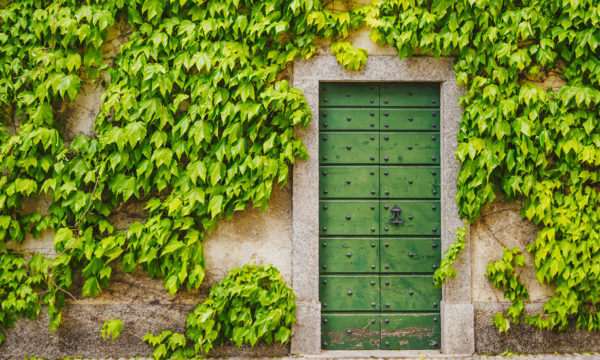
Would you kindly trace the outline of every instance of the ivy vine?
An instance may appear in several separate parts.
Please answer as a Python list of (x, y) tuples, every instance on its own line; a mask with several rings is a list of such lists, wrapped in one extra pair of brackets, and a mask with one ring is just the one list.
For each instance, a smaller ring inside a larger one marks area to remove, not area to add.
[[(509, 199), (525, 197), (523, 216), (541, 227), (536, 239), (527, 249), (533, 254), (538, 281), (556, 285), (554, 295), (544, 304), (543, 313), (525, 317), (525, 323), (544, 329), (565, 330), (572, 318), (579, 329), (600, 330), (600, 225), (598, 217), (598, 180), (600, 160), (600, 128), (599, 124), (600, 82), (600, 6), (594, 0), (432, 0), (389, 0), (379, 5), (379, 19), (370, 36), (374, 41), (396, 45), (400, 57), (410, 56), (417, 49), (438, 55), (455, 55), (457, 81), (469, 91), (461, 99), (464, 110), (458, 137), (460, 143), (456, 155), (461, 161), (456, 199), (462, 216), (473, 222), (480, 216), (482, 206), (491, 203), (499, 192)], [(567, 84), (556, 91), (542, 88), (536, 84), (555, 73), (559, 73)], [(498, 281), (499, 273), (490, 273), (492, 282)]]
[[(205, 273), (203, 242), (218, 220), (251, 206), (265, 208), (276, 183), (286, 184), (293, 160), (306, 157), (305, 147), (293, 132), (297, 126), (307, 126), (311, 112), (302, 94), (277, 77), (294, 58), (311, 56), (316, 50), (315, 38), (346, 34), (353, 25), (351, 12), (334, 13), (322, 8), (318, 1), (231, 1), (97, 0), (25, 0), (2, 3), (0, 11), (0, 115), (0, 240), (22, 242), (27, 234), (37, 235), (48, 228), (54, 230), (55, 256), (46, 260), (41, 281), (23, 277), (3, 279), (0, 300), (10, 302), (16, 289), (25, 288), (45, 294), (43, 298), (34, 296), (27, 298), (28, 314), (39, 312), (39, 301), (47, 304), (53, 330), (60, 324), (61, 313), (75, 270), (85, 279), (81, 296), (95, 296), (110, 283), (112, 261), (122, 260), (124, 272), (133, 272), (139, 266), (152, 276), (164, 278), (166, 290), (173, 294), (182, 287), (199, 288)], [(100, 111), (94, 122), (95, 137), (79, 136), (67, 145), (54, 112), (64, 102), (74, 99), (83, 81), (92, 81), (109, 75), (110, 79)], [(133, 223), (126, 231), (117, 231), (108, 219), (118, 206), (134, 198), (144, 200), (147, 213), (146, 221)], [(106, 43), (107, 29), (125, 17), (133, 30), (111, 67), (103, 60), (102, 45)], [(46, 214), (24, 212), (22, 200), (45, 196), (53, 200)], [(3, 329), (12, 326), (14, 316), (25, 314), (18, 310), (0, 319)], [(12, 263), (17, 255), (2, 246), (1, 263)]]
[(194, 311), (187, 316), (186, 322), (188, 342), (185, 335), (166, 331), (158, 335), (148, 334), (143, 339), (154, 347), (152, 355), (154, 359), (191, 358), (199, 353), (208, 353), (217, 345), (222, 345), (226, 340), (237, 345), (248, 344), (253, 347), (260, 341), (270, 344), (277, 342), (285, 344), (291, 340), (292, 327), (295, 322), (296, 305), (293, 292), (285, 283), (278, 270), (270, 265), (246, 265), (241, 268), (235, 268), (218, 284), (212, 287), (208, 298), (196, 307)]
[[(529, 294), (525, 286), (520, 280), (518, 274), (514, 269), (524, 265), (526, 261), (519, 248), (508, 249), (504, 248), (501, 260), (488, 264), (487, 271), (487, 275), (495, 287), (504, 290), (504, 297), (512, 302), (511, 306), (507, 309), (506, 314), (515, 324), (519, 324), (525, 311), (524, 304), (524, 300), (529, 300)], [(511, 326), (509, 320), (501, 313), (496, 313), (493, 319), (494, 324), (500, 332), (507, 332)]]
[[(580, 329), (600, 330), (600, 247), (598, 217), (598, 176), (600, 136), (600, 5), (594, 0), (383, 0), (345, 12), (330, 12), (317, 0), (20, 0), (0, 3), (0, 267), (9, 269), (0, 276), (0, 327), (9, 328), (17, 316), (36, 316), (42, 303), (47, 304), (53, 330), (59, 325), (63, 306), (75, 271), (85, 278), (81, 296), (94, 296), (110, 283), (112, 261), (122, 260), (124, 272), (133, 272), (139, 266), (154, 277), (161, 277), (171, 295), (183, 287), (198, 288), (204, 279), (203, 243), (217, 221), (252, 206), (266, 208), (273, 187), (287, 182), (291, 163), (307, 154), (294, 129), (310, 122), (310, 110), (302, 94), (280, 78), (280, 73), (297, 57), (313, 56), (318, 38), (337, 38), (332, 48), (339, 61), (349, 69), (359, 69), (366, 62), (366, 53), (343, 41), (351, 29), (366, 23), (375, 42), (395, 45), (402, 59), (418, 50), (435, 55), (455, 55), (457, 79), (469, 92), (460, 100), (464, 108), (457, 155), (461, 162), (457, 198), (461, 216), (475, 222), (484, 207), (500, 193), (509, 198), (525, 197), (523, 216), (542, 227), (530, 247), (538, 280), (556, 285), (555, 295), (544, 305), (543, 313), (525, 317), (525, 322), (540, 328), (564, 330), (572, 318)], [(55, 113), (62, 103), (75, 99), (83, 82), (97, 81), (110, 78), (101, 109), (94, 122), (94, 136), (80, 136), (67, 142)], [(34, 256), (27, 264), (22, 255), (4, 248), (7, 241), (21, 242), (50, 228), (55, 232), (55, 257)], [(135, 198), (146, 202), (147, 218), (123, 231), (116, 230), (108, 219), (117, 207)], [(112, 65), (102, 55), (108, 29), (124, 19), (133, 31)], [(22, 204), (27, 198), (47, 197), (53, 201), (46, 213), (27, 213)], [(536, 85), (551, 74), (560, 74), (566, 83), (556, 92)]]

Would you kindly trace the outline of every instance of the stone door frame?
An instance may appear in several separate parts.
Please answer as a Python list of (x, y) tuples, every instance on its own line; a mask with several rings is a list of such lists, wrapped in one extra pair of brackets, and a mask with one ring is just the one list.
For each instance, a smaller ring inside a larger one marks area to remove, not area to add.
[[(440, 123), (441, 153), (441, 234), (442, 252), (455, 240), (455, 230), (464, 224), (458, 216), (458, 208), (454, 197), (457, 190), (456, 181), (460, 165), (454, 156), (458, 143), (456, 138), (463, 113), (458, 101), (464, 90), (457, 84), (452, 58), (414, 57), (400, 60), (395, 56), (370, 56), (363, 70), (356, 72), (345, 71), (332, 55), (316, 56), (309, 60), (299, 60), (294, 63), (292, 79), (293, 86), (303, 91), (312, 112), (313, 120), (307, 128), (299, 130), (299, 135), (303, 140), (310, 158), (296, 163), (293, 169), (292, 232), (292, 279), (293, 289), (297, 297), (297, 322), (294, 327), (291, 343), (291, 353), (312, 355), (325, 354), (331, 355), (337, 352), (321, 350), (321, 306), (319, 300), (319, 255), (319, 234), (318, 117), (319, 102), (318, 97), (319, 81), (355, 82), (435, 82), (441, 85)], [(441, 352), (448, 354), (472, 354), (474, 350), (474, 314), (471, 292), (471, 272), (469, 238), (467, 233), (465, 249), (456, 264), (457, 278), (449, 281), (443, 286), (441, 308)], [(363, 355), (377, 355), (378, 351), (349, 351)], [(385, 351), (386, 355), (392, 353), (402, 356), (403, 351)], [(427, 351), (433, 354), (439, 351)]]

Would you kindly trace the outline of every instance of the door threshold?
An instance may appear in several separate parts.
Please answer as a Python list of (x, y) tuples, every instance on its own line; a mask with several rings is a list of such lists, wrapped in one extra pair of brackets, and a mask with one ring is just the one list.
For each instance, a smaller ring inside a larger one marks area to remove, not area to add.
[(412, 359), (458, 359), (471, 357), (473, 354), (444, 354), (438, 350), (322, 350), (320, 354), (314, 355), (302, 355), (303, 358), (325, 359), (329, 359), (333, 358), (338, 359), (344, 358), (355, 359), (359, 358), (366, 359), (382, 358), (389, 359), (405, 359), (403, 358)]

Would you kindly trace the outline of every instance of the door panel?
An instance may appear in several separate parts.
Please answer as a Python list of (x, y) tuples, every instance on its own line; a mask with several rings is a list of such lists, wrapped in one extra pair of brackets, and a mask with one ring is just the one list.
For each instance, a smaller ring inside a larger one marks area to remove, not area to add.
[(440, 239), (413, 239), (391, 238), (386, 238), (381, 241), (381, 246), (380, 250), (381, 256), (381, 272), (386, 273), (433, 273), (439, 266), (441, 254), (440, 249)]
[(379, 298), (379, 277), (376, 275), (322, 275), (320, 278), (320, 299), (323, 309), (327, 311), (375, 311), (380, 309)]
[(325, 132), (320, 133), (320, 164), (377, 164), (379, 160), (379, 135), (375, 132), (341, 133)]
[(381, 84), (380, 91), (380, 106), (400, 107), (439, 107), (440, 103), (440, 83), (389, 83), (387, 84)]
[(330, 350), (407, 349), (439, 349), (440, 337), (439, 310), (441, 291), (433, 287), (433, 272), (439, 266), (441, 221), (440, 212), (440, 85), (431, 83), (319, 83), (319, 90), (319, 258), (319, 296), (321, 304), (322, 348)]
[(378, 349), (380, 344), (380, 323), (378, 314), (323, 314), (321, 326), (322, 332), (322, 344), (324, 349), (331, 350), (359, 350)]
[(389, 314), (381, 316), (381, 348), (385, 350), (422, 349), (439, 349), (441, 341), (439, 317), (437, 313), (411, 313), (407, 314)]
[(406, 165), (411, 164), (440, 165), (440, 151), (439, 134), (435, 133), (408, 133), (381, 132), (380, 137), (381, 147), (379, 156), (383, 165), (396, 164)]
[(342, 130), (354, 130), (377, 131), (379, 128), (379, 109), (375, 108), (329, 108), (319, 111), (319, 127), (321, 131)]
[(372, 165), (370, 166), (321, 166), (319, 178), (320, 197), (323, 199), (336, 198), (379, 198), (379, 165)]
[(320, 203), (320, 235), (379, 235), (379, 212), (377, 209), (379, 205), (379, 201), (359, 200), (322, 200)]
[(408, 130), (412, 131), (416, 130), (435, 131), (439, 131), (440, 113), (439, 109), (406, 108), (397, 109), (392, 108), (380, 110), (380, 114), (381, 129), (385, 131), (396, 130)]
[(428, 275), (382, 275), (380, 278), (382, 311), (439, 311), (439, 306), (441, 298), (441, 289), (434, 289), (432, 276)]
[(379, 87), (377, 84), (369, 83), (349, 83), (340, 82), (336, 83), (321, 83), (319, 87), (319, 107), (333, 106), (378, 107), (379, 105)]
[(354, 273), (379, 273), (379, 240), (371, 238), (322, 238), (320, 242), (320, 265), (321, 273), (349, 272)]
[[(441, 219), (440, 214), (440, 201), (412, 200), (390, 200), (380, 202), (380, 234), (385, 235), (436, 235), (440, 234)], [(399, 216), (395, 216), (392, 212), (397, 207), (400, 211)]]
[(439, 167), (425, 167), (405, 166), (401, 167), (397, 166), (386, 166), (380, 168), (380, 175), (381, 197), (386, 198), (414, 198), (439, 199), (440, 195), (440, 171)]

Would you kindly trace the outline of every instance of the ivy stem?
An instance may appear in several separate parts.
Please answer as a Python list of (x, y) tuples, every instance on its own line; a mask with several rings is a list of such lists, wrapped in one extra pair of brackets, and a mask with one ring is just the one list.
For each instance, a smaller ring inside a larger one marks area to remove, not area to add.
[(75, 301), (77, 301), (77, 299), (73, 294), (66, 290), (56, 284), (52, 278), (50, 280), (51, 282), (55, 287), (69, 296)]
[(75, 226), (78, 230), (79, 231), (80, 230), (79, 225), (82, 220), (88, 212), (91, 206), (93, 199), (94, 195), (98, 185), (101, 172), (99, 171), (90, 198), (87, 207), (79, 219), (79, 220), (76, 221)]
[(143, 338), (133, 332), (126, 329), (123, 329), (123, 331), (129, 334), (134, 337), (143, 342), (144, 341)]

